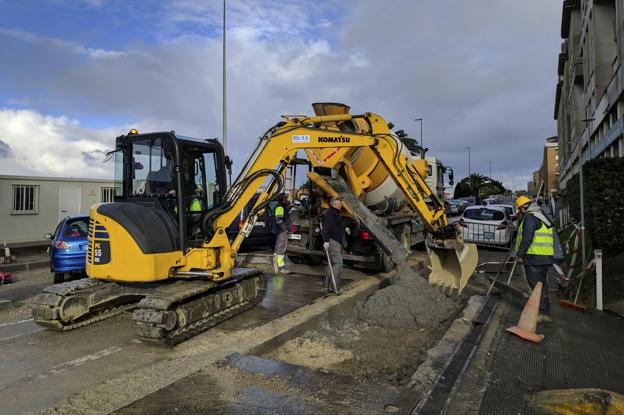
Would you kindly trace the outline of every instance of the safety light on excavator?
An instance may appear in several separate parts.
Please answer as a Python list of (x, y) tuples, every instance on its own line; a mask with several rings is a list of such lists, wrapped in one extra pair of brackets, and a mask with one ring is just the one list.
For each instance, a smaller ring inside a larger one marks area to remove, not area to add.
[(139, 134), (138, 130), (133, 128), (134, 129), (131, 129), (128, 133), (128, 135), (137, 135)]

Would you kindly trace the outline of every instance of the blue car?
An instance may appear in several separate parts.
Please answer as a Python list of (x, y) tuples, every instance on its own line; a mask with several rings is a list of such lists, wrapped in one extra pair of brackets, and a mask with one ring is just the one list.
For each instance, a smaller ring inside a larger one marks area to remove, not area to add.
[(50, 258), (51, 270), (54, 275), (53, 282), (58, 283), (64, 282), (66, 274), (73, 275), (77, 274), (84, 276), (88, 243), (87, 236), (88, 232), (89, 216), (71, 216), (63, 219), (59, 224), (53, 234), (45, 234), (46, 238), (51, 240), (49, 252), (50, 252)]

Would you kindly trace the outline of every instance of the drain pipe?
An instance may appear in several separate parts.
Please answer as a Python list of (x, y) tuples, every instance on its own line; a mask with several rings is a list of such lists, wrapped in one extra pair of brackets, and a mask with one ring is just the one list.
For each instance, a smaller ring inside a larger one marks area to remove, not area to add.
[(595, 252), (596, 279), (596, 309), (603, 312), (603, 298), (602, 275), (602, 250), (598, 249)]

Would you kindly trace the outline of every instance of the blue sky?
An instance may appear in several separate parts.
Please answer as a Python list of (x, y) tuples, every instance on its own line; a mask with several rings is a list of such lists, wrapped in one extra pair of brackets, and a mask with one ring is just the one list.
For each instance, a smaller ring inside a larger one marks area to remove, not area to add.
[[(420, 126), (412, 120), (422, 116), (425, 144), (462, 178), (467, 172), (466, 146), (471, 146), (472, 170), (487, 174), (492, 159), (493, 176), (514, 188), (521, 187), (539, 165), (544, 138), (556, 134), (553, 112), (561, 7), (560, 1), (526, 0), (518, 3), (504, 0), (342, 1), (291, 1), (229, 0), (228, 5), (228, 142), (236, 164), (242, 165), (258, 135), (286, 113), (311, 113), (310, 102), (335, 101), (348, 103), (354, 112), (372, 111), (380, 114), (417, 138)], [(222, 1), (195, 0), (161, 1), (66, 0), (0, 1), (0, 49), (6, 57), (0, 69), (0, 174), (22, 174), (94, 177), (110, 177), (110, 168), (88, 157), (112, 147), (114, 137), (134, 126), (144, 130), (174, 130), (192, 136), (221, 137), (221, 35)], [(67, 172), (67, 159), (78, 168)]]

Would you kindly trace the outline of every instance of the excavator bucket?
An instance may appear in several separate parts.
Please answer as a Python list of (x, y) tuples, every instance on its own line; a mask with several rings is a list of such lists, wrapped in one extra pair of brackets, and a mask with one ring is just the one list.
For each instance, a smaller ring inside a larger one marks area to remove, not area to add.
[(426, 245), (431, 264), (431, 272), (429, 278), (430, 284), (452, 289), (457, 289), (460, 294), (473, 274), (476, 268), (478, 259), (478, 252), (475, 244), (469, 244), (459, 240), (452, 239), (441, 242), (436, 242), (428, 241)]

